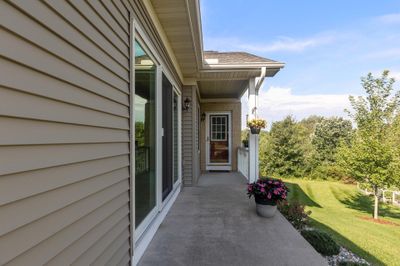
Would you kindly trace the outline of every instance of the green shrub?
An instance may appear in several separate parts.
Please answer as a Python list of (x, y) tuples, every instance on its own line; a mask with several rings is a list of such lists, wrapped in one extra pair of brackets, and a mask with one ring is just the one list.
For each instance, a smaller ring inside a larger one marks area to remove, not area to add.
[(278, 208), (282, 215), (286, 216), (285, 217), (296, 229), (301, 230), (309, 223), (309, 216), (311, 213), (311, 211), (305, 211), (305, 206), (297, 202), (294, 202), (290, 203), (286, 201), (283, 201), (278, 204)]
[(309, 174), (310, 179), (319, 180), (344, 180), (344, 181), (349, 179), (342, 168), (335, 164), (322, 163), (324, 164), (318, 166), (314, 169), (313, 170), (310, 175)]
[(330, 235), (324, 232), (316, 230), (305, 230), (301, 231), (302, 236), (313, 246), (316, 251), (325, 256), (330, 256), (339, 254), (340, 250), (340, 246), (332, 239)]

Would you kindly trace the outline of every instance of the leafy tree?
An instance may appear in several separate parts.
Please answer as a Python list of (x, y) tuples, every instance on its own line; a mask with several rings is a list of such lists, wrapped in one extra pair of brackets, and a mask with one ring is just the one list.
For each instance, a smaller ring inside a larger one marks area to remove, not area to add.
[(303, 131), (304, 135), (309, 137), (313, 134), (315, 130), (317, 125), (322, 122), (325, 118), (322, 116), (312, 115), (308, 117), (301, 120), (299, 123), (303, 128)]
[(269, 151), (265, 157), (267, 161), (266, 171), (281, 176), (300, 176), (303, 174), (304, 160), (304, 153), (302, 145), (302, 141), (300, 128), (291, 115), (281, 121), (273, 123), (271, 129), (269, 137), (270, 146)]
[(268, 160), (269, 156), (271, 153), (271, 148), (270, 133), (265, 131), (261, 131), (259, 137), (259, 172), (261, 176), (267, 176), (270, 172), (268, 166)]
[(375, 199), (374, 208), (374, 218), (378, 219), (378, 196), (379, 188), (384, 188), (394, 184), (398, 179), (398, 155), (389, 138), (391, 128), (400, 105), (400, 93), (398, 92), (393, 95), (393, 89), (394, 79), (389, 78), (389, 72), (385, 70), (380, 78), (374, 78), (371, 73), (361, 79), (363, 88), (364, 88), (368, 97), (361, 97), (355, 98), (351, 96), (350, 100), (354, 113), (349, 112), (349, 114), (354, 120), (357, 126), (357, 131), (352, 141), (350, 146), (343, 145), (339, 152), (338, 157), (339, 162), (347, 171), (351, 175), (358, 181), (370, 185), (373, 189)]
[(312, 144), (312, 138), (316, 127), (320, 122), (324, 120), (324, 117), (320, 116), (312, 115), (308, 117), (301, 120), (298, 124), (300, 128), (300, 134), (302, 141), (302, 148), (304, 155), (304, 174), (308, 175), (314, 170), (318, 163), (315, 159), (315, 155), (316, 153), (315, 149)]
[(312, 140), (312, 143), (316, 151), (317, 160), (320, 162), (324, 162), (331, 163), (335, 161), (335, 154), (339, 145), (343, 141), (349, 143), (351, 138), (352, 130), (352, 126), (351, 121), (344, 119), (340, 117), (333, 117), (331, 118), (326, 118), (316, 125)]
[(393, 171), (395, 175), (394, 180), (395, 178), (395, 184), (394, 182), (393, 186), (396, 190), (400, 190), (400, 137), (400, 114), (398, 114), (395, 119), (391, 128), (390, 132), (391, 134), (388, 139), (391, 143), (391, 145), (394, 150), (395, 156), (393, 164), (392, 162)]

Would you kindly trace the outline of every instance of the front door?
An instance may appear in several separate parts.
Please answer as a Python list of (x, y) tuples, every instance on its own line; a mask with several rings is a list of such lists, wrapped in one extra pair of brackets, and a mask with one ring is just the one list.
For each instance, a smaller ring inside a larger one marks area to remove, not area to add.
[(206, 170), (231, 170), (231, 113), (219, 112), (221, 113), (211, 113), (207, 114), (207, 132), (206, 137), (207, 163)]

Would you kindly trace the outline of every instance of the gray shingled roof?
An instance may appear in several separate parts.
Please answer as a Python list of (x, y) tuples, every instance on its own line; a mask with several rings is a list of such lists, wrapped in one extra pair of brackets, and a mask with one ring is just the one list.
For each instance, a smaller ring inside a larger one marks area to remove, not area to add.
[(261, 57), (245, 52), (228, 52), (208, 51), (204, 51), (204, 59), (218, 59), (218, 64), (234, 64), (238, 63), (243, 64), (250, 63), (248, 64), (255, 63), (265, 63), (276, 62), (276, 61), (269, 59)]

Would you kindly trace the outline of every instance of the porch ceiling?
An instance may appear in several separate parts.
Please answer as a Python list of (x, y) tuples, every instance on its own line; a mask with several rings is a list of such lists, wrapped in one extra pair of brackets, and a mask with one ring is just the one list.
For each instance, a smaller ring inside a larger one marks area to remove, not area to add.
[(265, 77), (273, 77), (285, 64), (244, 52), (229, 52), (203, 51), (200, 9), (198, 0), (149, 0), (156, 14), (178, 64), (182, 73), (183, 83), (193, 84), (196, 81), (202, 98), (240, 98), (247, 88), (249, 78), (260, 77), (262, 68), (266, 68)]
[[(249, 83), (249, 79), (252, 78), (259, 77), (261, 74), (261, 67), (244, 69), (239, 68), (223, 69), (218, 69), (218, 67), (215, 67), (207, 69), (203, 69), (200, 73), (197, 83), (201, 97), (201, 98), (206, 99), (235, 98), (237, 99), (241, 97), (247, 89)], [(281, 68), (268, 68), (265, 73), (266, 77), (273, 77)]]
[(182, 72), (185, 78), (191, 78), (196, 77), (201, 66), (202, 62), (202, 42), (199, 7), (198, 1), (176, 0), (151, 0), (152, 5), (157, 16), (169, 41)]

